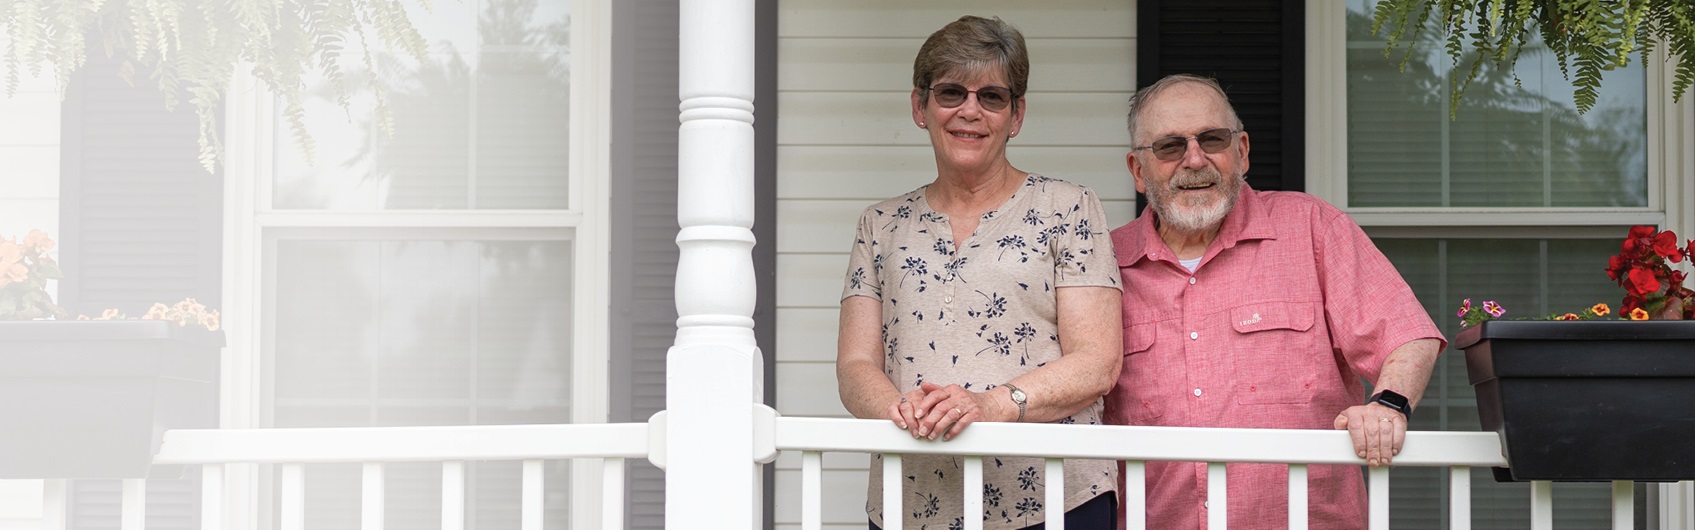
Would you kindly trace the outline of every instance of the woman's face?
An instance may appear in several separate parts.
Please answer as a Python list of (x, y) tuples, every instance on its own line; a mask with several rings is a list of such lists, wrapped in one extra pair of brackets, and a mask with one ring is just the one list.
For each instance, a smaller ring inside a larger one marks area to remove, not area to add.
[[(994, 67), (950, 72), (936, 78), (927, 97), (915, 88), (911, 96), (914, 122), (928, 131), (939, 169), (945, 171), (979, 172), (993, 170), (1005, 163), (1005, 147), (1009, 138), (1017, 134), (1021, 127), (1025, 106), (1024, 98), (1019, 96), (1009, 105), (995, 110), (995, 95), (983, 96), (980, 91), (988, 87), (999, 87), (1003, 94), (1010, 94), (1003, 73)], [(946, 84), (958, 85), (970, 91), (958, 105), (950, 108), (942, 104), (944, 99), (935, 88)]]

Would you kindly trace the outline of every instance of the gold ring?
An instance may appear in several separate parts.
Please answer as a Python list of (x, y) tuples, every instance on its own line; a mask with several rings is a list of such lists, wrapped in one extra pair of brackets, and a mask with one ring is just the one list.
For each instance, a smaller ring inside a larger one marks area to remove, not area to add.
[(954, 412), (958, 415), (962, 417), (964, 414), (962, 410), (958, 407), (955, 407)]
[(1392, 418), (1388, 417), (1380, 417), (1379, 420), (1381, 422), (1392, 422), (1393, 420)]

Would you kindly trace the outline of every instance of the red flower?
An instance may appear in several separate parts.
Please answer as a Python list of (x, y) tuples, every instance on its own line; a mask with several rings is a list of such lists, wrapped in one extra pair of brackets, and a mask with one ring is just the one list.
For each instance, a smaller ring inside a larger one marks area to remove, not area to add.
[(1660, 256), (1668, 259), (1674, 263), (1680, 262), (1682, 258), (1682, 251), (1676, 245), (1674, 232), (1666, 231), (1659, 234), (1651, 238), (1651, 243), (1653, 251)]
[(1628, 281), (1625, 286), (1628, 292), (1633, 295), (1640, 296), (1658, 292), (1661, 287), (1660, 281), (1652, 271), (1642, 268), (1632, 268), (1629, 272)]
[(1653, 236), (1657, 231), (1656, 227), (1649, 225), (1634, 225), (1627, 234), (1627, 240), (1632, 240), (1640, 238), (1645, 238)]
[(1625, 275), (1627, 266), (1625, 260), (1622, 256), (1616, 255), (1609, 258), (1609, 262), (1606, 271), (1609, 278), (1620, 283)]

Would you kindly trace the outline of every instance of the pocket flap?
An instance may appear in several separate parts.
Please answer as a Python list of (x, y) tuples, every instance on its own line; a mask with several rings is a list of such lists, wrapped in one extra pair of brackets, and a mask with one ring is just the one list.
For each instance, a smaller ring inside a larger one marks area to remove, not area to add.
[(1305, 331), (1311, 328), (1315, 319), (1311, 303), (1278, 302), (1245, 305), (1231, 310), (1232, 326), (1238, 333), (1250, 333), (1267, 330), (1282, 329)]
[(1139, 353), (1148, 351), (1154, 343), (1157, 330), (1157, 322), (1151, 323), (1138, 324), (1124, 327), (1124, 336), (1123, 340), (1126, 347), (1126, 355)]

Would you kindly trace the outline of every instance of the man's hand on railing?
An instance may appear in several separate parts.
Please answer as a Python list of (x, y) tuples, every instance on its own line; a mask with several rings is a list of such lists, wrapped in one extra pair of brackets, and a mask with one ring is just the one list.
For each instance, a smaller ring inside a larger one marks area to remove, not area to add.
[(1346, 430), (1350, 433), (1356, 454), (1367, 460), (1368, 465), (1375, 467), (1390, 465), (1394, 456), (1398, 455), (1405, 441), (1407, 428), (1406, 418), (1403, 414), (1378, 403), (1370, 403), (1346, 408), (1334, 421), (1334, 427), (1339, 430)]

